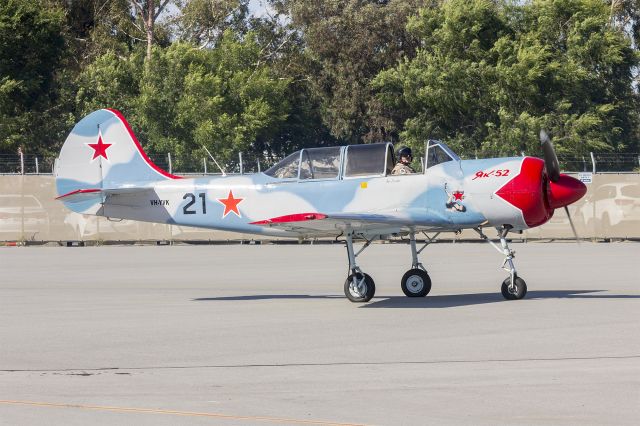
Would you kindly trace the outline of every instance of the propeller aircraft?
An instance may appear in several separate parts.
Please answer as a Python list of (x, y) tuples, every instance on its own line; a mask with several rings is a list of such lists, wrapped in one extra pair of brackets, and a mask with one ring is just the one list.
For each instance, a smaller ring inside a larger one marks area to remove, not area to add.
[[(411, 251), (411, 267), (401, 278), (401, 288), (408, 297), (425, 297), (431, 289), (431, 278), (418, 256), (439, 233), (473, 229), (505, 256), (502, 266), (510, 275), (502, 282), (501, 291), (506, 300), (522, 299), (527, 293), (527, 284), (517, 273), (507, 239), (507, 234), (542, 225), (552, 217), (554, 210), (574, 203), (586, 193), (586, 186), (578, 180), (560, 172), (559, 164), (551, 142), (544, 131), (540, 136), (544, 158), (520, 157), (461, 160), (443, 141), (427, 141), (422, 173), (391, 175), (395, 160), (393, 145), (389, 143), (369, 144), (303, 149), (288, 156), (263, 173), (185, 178), (168, 173), (155, 165), (145, 153), (125, 118), (117, 110), (103, 109), (91, 113), (76, 124), (63, 145), (55, 169), (58, 198), (72, 211), (111, 218), (191, 226), (269, 236), (301, 238), (343, 237), (347, 248), (349, 272), (343, 287), (346, 297), (353, 302), (368, 302), (375, 294), (375, 281), (358, 266), (356, 259), (373, 241), (408, 235)], [(484, 228), (496, 228), (499, 245), (484, 234)], [(426, 235), (424, 246), (418, 248), (415, 236), (419, 233)], [(353, 242), (363, 240), (364, 244), (357, 252)]]

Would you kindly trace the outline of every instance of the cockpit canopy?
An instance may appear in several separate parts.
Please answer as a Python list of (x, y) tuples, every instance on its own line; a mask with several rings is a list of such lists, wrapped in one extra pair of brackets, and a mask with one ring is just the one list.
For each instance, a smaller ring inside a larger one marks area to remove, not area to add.
[[(394, 149), (392, 143), (379, 143), (375, 144), (368, 144), (304, 149), (291, 154), (264, 172), (268, 176), (279, 179), (292, 180), (305, 180), (332, 179), (371, 176), (385, 176), (390, 174), (395, 164)], [(454, 160), (458, 161), (459, 157), (454, 153), (442, 142), (429, 140), (426, 147), (426, 156), (422, 161), (427, 165), (425, 169), (444, 162)]]

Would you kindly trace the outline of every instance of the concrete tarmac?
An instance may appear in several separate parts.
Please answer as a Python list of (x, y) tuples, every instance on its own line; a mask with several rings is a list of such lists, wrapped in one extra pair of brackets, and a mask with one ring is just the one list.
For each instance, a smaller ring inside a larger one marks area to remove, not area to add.
[(502, 256), (486, 244), (437, 244), (427, 247), (421, 257), (433, 280), (433, 290), (424, 300), (404, 297), (398, 283), (411, 261), (407, 244), (374, 244), (358, 258), (361, 267), (376, 280), (377, 296), (368, 304), (352, 304), (344, 297), (342, 287), (347, 273), (345, 248), (338, 245), (143, 246), (68, 248), (0, 248), (0, 425), (350, 424), (407, 425), (438, 424), (637, 425), (640, 414), (640, 243), (541, 243), (513, 244), (519, 273), (530, 289), (524, 301), (505, 301), (500, 294)]

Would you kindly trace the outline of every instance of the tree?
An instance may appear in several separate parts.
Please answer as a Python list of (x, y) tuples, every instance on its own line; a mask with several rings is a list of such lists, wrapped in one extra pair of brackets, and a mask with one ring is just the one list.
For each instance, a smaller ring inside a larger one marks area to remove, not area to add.
[(62, 35), (64, 20), (61, 10), (53, 8), (43, 8), (33, 2), (26, 0), (8, 0), (0, 3), (0, 152), (14, 154), (19, 146), (23, 151), (31, 153), (48, 149), (56, 142), (61, 130), (68, 123), (68, 117), (64, 116), (63, 102), (59, 99), (58, 82), (56, 78), (65, 57), (65, 41)]
[(289, 0), (282, 3), (290, 12), (293, 27), (303, 33), (308, 55), (306, 72), (315, 96), (320, 100), (323, 120), (334, 136), (356, 144), (364, 139), (368, 141), (392, 139), (396, 137), (389, 123), (394, 112), (387, 109), (373, 97), (369, 83), (381, 70), (394, 66), (403, 57), (412, 56), (416, 46), (416, 40), (404, 30), (407, 20), (426, 1), (414, 0), (400, 0), (380, 1), (350, 0), (346, 1), (324, 0), (311, 2), (300, 0)]
[(170, 2), (170, 0), (129, 0), (143, 24), (146, 36), (146, 59), (150, 60), (152, 53), (152, 48), (154, 41), (154, 33), (155, 23)]
[(609, 7), (599, 0), (542, 0), (529, 3), (494, 2), (486, 0), (461, 1), (453, 0), (436, 9), (425, 9), (409, 23), (410, 32), (420, 40), (421, 47), (415, 57), (379, 74), (373, 84), (384, 104), (404, 113), (403, 141), (418, 148), (430, 137), (445, 139), (461, 152), (471, 155), (477, 152), (488, 155), (530, 153), (538, 153), (537, 134), (541, 127), (552, 132), (559, 152), (585, 153), (590, 150), (624, 149), (630, 141), (636, 141), (637, 117), (636, 110), (637, 96), (632, 87), (632, 71), (638, 64), (638, 59), (623, 32), (609, 25)]
[(233, 165), (239, 151), (260, 156), (264, 147), (255, 145), (256, 140), (268, 141), (279, 126), (288, 116), (290, 105), (285, 95), (289, 80), (275, 78), (268, 66), (257, 64), (260, 48), (251, 34), (241, 41), (228, 29), (216, 50), (199, 49), (189, 44), (175, 43), (166, 50), (156, 49), (149, 65), (149, 71), (141, 85), (138, 109), (139, 121), (145, 131), (152, 151), (163, 153), (172, 152), (179, 158), (186, 158), (196, 151), (205, 157), (203, 146), (215, 153), (217, 160)]
[(219, 42), (227, 29), (231, 29), (237, 34), (245, 34), (248, 30), (247, 20), (249, 12), (248, 8), (249, 0), (184, 0), (178, 3), (181, 8), (181, 14), (176, 20), (179, 36), (182, 40), (193, 43), (202, 48), (207, 47), (215, 47)]

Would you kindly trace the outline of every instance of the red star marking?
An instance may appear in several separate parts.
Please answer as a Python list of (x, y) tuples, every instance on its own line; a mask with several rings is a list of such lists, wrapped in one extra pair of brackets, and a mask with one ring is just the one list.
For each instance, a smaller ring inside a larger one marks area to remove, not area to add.
[(106, 151), (112, 144), (108, 144), (104, 143), (103, 142), (100, 132), (99, 134), (97, 143), (91, 144), (86, 144), (93, 149), (94, 149), (94, 153), (92, 159), (92, 160), (97, 158), (97, 157), (101, 156), (108, 160), (107, 154)]
[(464, 197), (464, 192), (462, 191), (456, 191), (452, 194), (453, 196), (455, 201), (459, 201), (463, 199)]
[(225, 209), (222, 217), (224, 218), (231, 212), (235, 213), (239, 217), (241, 217), (238, 207), (238, 204), (244, 200), (241, 198), (234, 198), (232, 191), (230, 190), (227, 199), (217, 199), (217, 201), (224, 205)]

